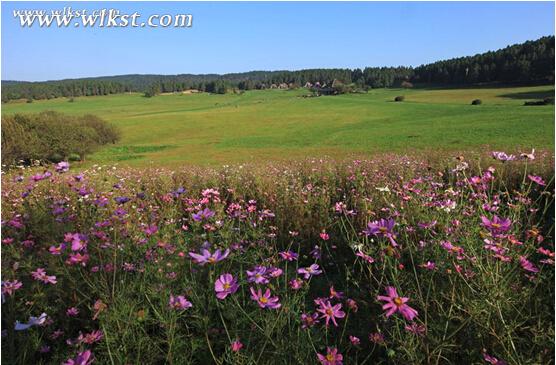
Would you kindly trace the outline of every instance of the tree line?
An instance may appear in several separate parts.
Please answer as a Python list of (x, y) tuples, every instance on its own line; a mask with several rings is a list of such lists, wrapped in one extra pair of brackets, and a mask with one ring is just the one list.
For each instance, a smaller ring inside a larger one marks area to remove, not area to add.
[(254, 71), (241, 73), (196, 75), (192, 74), (170, 75), (127, 75), (41, 82), (25, 82), (3, 81), (2, 102), (17, 99), (46, 99), (60, 97), (73, 97), (110, 94), (128, 92), (144, 92), (146, 96), (153, 96), (159, 93), (176, 92), (193, 89), (214, 93), (223, 93), (231, 89), (245, 90), (271, 88), (286, 84), (288, 88), (295, 87), (302, 87), (308, 84), (331, 85), (336, 79), (345, 84), (365, 89), (372, 88), (395, 87), (413, 84), (430, 84), (455, 85), (486, 83), (523, 83), (554, 82), (554, 36), (547, 36), (539, 39), (472, 56), (450, 59), (416, 67), (369, 67), (362, 69), (309, 69), (293, 71)]

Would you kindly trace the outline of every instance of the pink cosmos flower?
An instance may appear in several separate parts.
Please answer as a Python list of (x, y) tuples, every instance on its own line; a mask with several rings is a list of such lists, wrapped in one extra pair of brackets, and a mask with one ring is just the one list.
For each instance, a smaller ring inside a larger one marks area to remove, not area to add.
[(89, 254), (85, 254), (77, 253), (75, 254), (70, 254), (69, 259), (65, 261), (69, 265), (79, 265), (86, 266), (87, 263), (89, 259)]
[(385, 339), (383, 334), (378, 332), (374, 332), (369, 334), (369, 340), (374, 343), (379, 344), (381, 344), (385, 342)]
[(49, 248), (49, 252), (53, 255), (61, 255), (62, 251), (66, 248), (66, 245), (63, 243), (58, 246), (54, 246), (54, 245)]
[(313, 264), (308, 267), (304, 268), (300, 268), (297, 272), (304, 275), (305, 280), (308, 280), (311, 276), (316, 275), (314, 276), (321, 274), (322, 272), (323, 271), (319, 270), (319, 265), (317, 264)]
[(482, 224), (494, 237), (500, 236), (502, 234), (510, 230), (511, 224), (511, 220), (507, 218), (501, 218), (496, 215), (490, 221), (486, 216), (481, 216)]
[(70, 164), (68, 163), (69, 162), (63, 161), (55, 165), (55, 170), (60, 173), (61, 173), (69, 171)]
[(69, 359), (62, 365), (88, 365), (92, 364), (94, 360), (94, 356), (90, 350), (86, 350), (86, 351), (78, 353), (77, 357), (74, 359)]
[(215, 287), (216, 297), (221, 300), (225, 299), (229, 294), (233, 294), (238, 290), (239, 286), (236, 280), (231, 274), (227, 273), (220, 276), (215, 283)]
[(394, 248), (397, 244), (395, 241), (395, 235), (393, 232), (393, 228), (395, 224), (394, 219), (390, 218), (388, 219), (381, 219), (378, 221), (373, 221), (368, 223), (367, 227), (363, 232), (368, 236), (373, 235), (377, 237), (383, 237), (388, 238)]
[(414, 334), (418, 336), (422, 337), (424, 336), (426, 332), (426, 328), (424, 325), (420, 325), (414, 322), (413, 322), (410, 324), (405, 326), (405, 330)]
[(484, 351), (483, 356), (484, 360), (489, 363), (493, 365), (507, 365), (507, 362), (503, 360), (497, 359), (497, 358), (490, 355), (485, 352)]
[(189, 308), (192, 307), (192, 303), (190, 302), (183, 296), (182, 295), (175, 297), (172, 295), (170, 295), (169, 306), (174, 309), (179, 310), (184, 310)]
[(232, 342), (231, 346), (231, 350), (234, 352), (238, 352), (243, 348), (243, 344), (238, 340), (236, 340)]
[(208, 249), (202, 249), (202, 255), (193, 252), (189, 252), (189, 256), (192, 257), (195, 262), (196, 263), (202, 266), (206, 264), (212, 264), (224, 260), (229, 254), (231, 250), (227, 249), (222, 254), (220, 249), (217, 249), (212, 255)]
[(334, 289), (334, 286), (331, 286), (329, 290), (330, 293), (329, 298), (343, 299), (343, 292), (339, 292)]
[(299, 290), (302, 286), (304, 281), (298, 278), (297, 278), (289, 281), (289, 286), (294, 290)]
[(374, 258), (360, 251), (355, 255), (359, 257), (360, 257), (368, 263), (371, 264), (375, 262)]
[(333, 348), (327, 347), (327, 353), (328, 354), (324, 355), (317, 353), (317, 357), (321, 364), (324, 365), (342, 365), (343, 355), (339, 354), (337, 349)]
[(360, 339), (358, 337), (350, 335), (349, 338), (352, 345), (356, 346), (360, 344)]
[(356, 301), (352, 299), (347, 299), (347, 304), (351, 311), (353, 311), (355, 314), (358, 310), (358, 305)]
[(541, 186), (546, 186), (546, 184), (542, 177), (533, 175), (528, 175), (529, 180), (530, 180), (535, 183)]
[(74, 317), (78, 315), (79, 314), (79, 310), (78, 309), (74, 307), (71, 307), (66, 310), (66, 315), (70, 317)]
[(298, 254), (289, 250), (288, 251), (284, 251), (279, 253), (280, 255), (284, 260), (291, 261), (297, 260), (298, 256)]
[(539, 269), (531, 262), (525, 257), (524, 256), (520, 256), (519, 259), (520, 264), (524, 270), (534, 273), (540, 272), (539, 271)]
[(1, 290), (2, 294), (6, 294), (11, 296), (15, 291), (22, 287), (22, 282), (18, 281), (19, 280), (16, 280), (12, 281), (2, 281), (2, 288)]
[(260, 288), (256, 290), (252, 287), (250, 288), (251, 294), (251, 299), (257, 301), (258, 305), (262, 308), (276, 309), (281, 307), (278, 297), (271, 297), (270, 289), (266, 289), (266, 290), (263, 296), (262, 292)]
[(310, 314), (303, 313), (301, 316), (302, 325), (302, 329), (306, 329), (314, 326), (314, 325), (319, 323), (318, 317), (319, 319), (319, 316), (317, 312)]
[(434, 262), (428, 261), (424, 264), (418, 265), (421, 267), (428, 270), (435, 270), (436, 266), (436, 264)]
[(266, 276), (267, 272), (267, 268), (264, 266), (255, 266), (251, 271), (247, 270), (246, 272), (248, 277), (248, 282), (259, 284), (266, 284), (270, 282)]
[(504, 162), (508, 161), (512, 161), (516, 159), (516, 156), (514, 155), (507, 155), (505, 152), (493, 151), (491, 154), (494, 159)]
[(57, 283), (56, 276), (50, 276), (46, 275), (46, 271), (42, 268), (37, 268), (36, 271), (31, 272), (32, 278), (38, 281), (41, 281), (46, 284), (55, 284)]
[(400, 297), (397, 292), (396, 288), (389, 286), (386, 288), (387, 296), (379, 296), (376, 298), (380, 301), (386, 301), (382, 308), (387, 311), (385, 316), (389, 317), (395, 313), (400, 312), (405, 319), (410, 321), (414, 319), (418, 314), (418, 312), (406, 304), (410, 299), (406, 297)]
[(346, 313), (341, 310), (343, 304), (337, 304), (332, 306), (329, 301), (324, 301), (320, 300), (319, 303), (319, 307), (316, 311), (322, 313), (321, 318), (325, 318), (325, 325), (328, 326), (331, 320), (335, 326), (339, 326), (336, 321), (336, 318), (344, 318)]

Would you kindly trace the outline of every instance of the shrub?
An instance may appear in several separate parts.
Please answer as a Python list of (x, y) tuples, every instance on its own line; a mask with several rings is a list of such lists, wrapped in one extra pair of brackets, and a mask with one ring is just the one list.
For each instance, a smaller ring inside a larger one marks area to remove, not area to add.
[(73, 97), (72, 97), (70, 98), (69, 98), (68, 102), (74, 103), (73, 102), (75, 101)]
[(482, 103), (481, 99), (474, 99), (471, 103), (471, 105), (481, 105)]
[(120, 137), (119, 131), (112, 125), (93, 115), (87, 115), (80, 117), (70, 116), (55, 112), (49, 111), (36, 114), (18, 114), (2, 117), (2, 164), (10, 166), (21, 160), (26, 164), (30, 164), (32, 160), (39, 160), (53, 162), (58, 162), (65, 159), (72, 154), (76, 154), (82, 157), (93, 152), (100, 146), (109, 143), (115, 143)]
[(72, 153), (68, 155), (68, 161), (81, 161), (81, 157), (77, 154), (76, 153)]
[(401, 102), (405, 100), (405, 97), (403, 96), (396, 96), (394, 99), (395, 102)]
[(552, 105), (555, 104), (555, 101), (553, 97), (547, 97), (543, 99), (544, 103), (548, 105), (548, 104)]

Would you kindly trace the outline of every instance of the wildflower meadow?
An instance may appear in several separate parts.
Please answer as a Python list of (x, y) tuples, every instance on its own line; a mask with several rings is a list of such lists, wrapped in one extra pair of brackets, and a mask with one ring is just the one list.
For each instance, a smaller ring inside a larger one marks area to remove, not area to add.
[(309, 160), (216, 168), (192, 167), (173, 170), (162, 168), (134, 169), (108, 165), (79, 168), (64, 162), (48, 167), (6, 171), (2, 177), (2, 361), (6, 364), (379, 364), (554, 364), (554, 157), (546, 152), (497, 151), (482, 154), (441, 157), (385, 155), (366, 160)]

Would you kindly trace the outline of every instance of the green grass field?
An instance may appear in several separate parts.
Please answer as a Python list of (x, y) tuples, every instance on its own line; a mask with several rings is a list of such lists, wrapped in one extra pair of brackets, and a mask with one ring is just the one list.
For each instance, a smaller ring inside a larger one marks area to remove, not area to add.
[[(53, 110), (73, 114), (95, 114), (120, 126), (124, 138), (116, 145), (106, 147), (88, 158), (88, 163), (117, 163), (135, 166), (193, 164), (199, 165), (262, 161), (326, 155), (334, 157), (342, 157), (353, 154), (362, 155), (385, 152), (400, 152), (434, 150), (479, 150), (484, 147), (514, 151), (518, 149), (554, 149), (554, 106), (523, 106), (523, 102), (554, 95), (554, 86), (536, 86), (538, 87), (454, 89), (379, 89), (363, 94), (301, 98), (306, 90), (284, 91), (279, 90), (251, 91), (242, 95), (176, 94), (146, 98), (139, 94), (126, 94), (76, 98), (72, 104), (66, 99), (32, 102), (12, 102), (2, 106), (3, 113), (30, 112)], [(405, 95), (405, 101), (397, 104), (391, 100), (397, 95)], [(470, 101), (479, 98), (484, 102), (479, 106), (471, 106)]]

